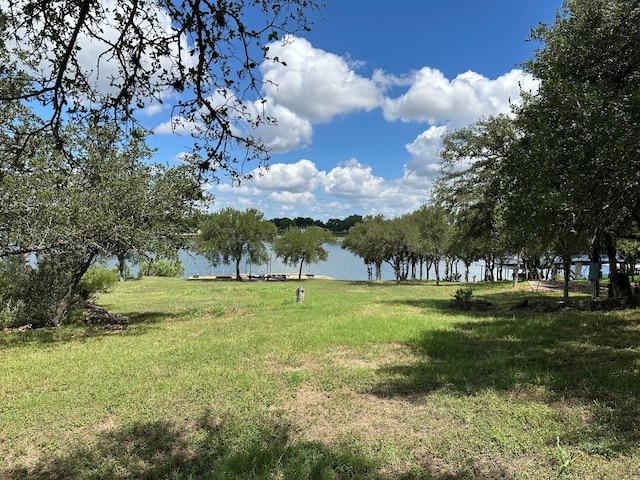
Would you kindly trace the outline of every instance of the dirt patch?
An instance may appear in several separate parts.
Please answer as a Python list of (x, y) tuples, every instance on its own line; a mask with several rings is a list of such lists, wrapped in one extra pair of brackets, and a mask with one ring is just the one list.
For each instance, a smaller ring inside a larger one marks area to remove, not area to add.
[(349, 368), (364, 368), (377, 369), (406, 360), (413, 355), (409, 346), (403, 344), (393, 343), (391, 344), (372, 344), (366, 353), (362, 354), (356, 350), (345, 346), (341, 346), (334, 349), (330, 356), (338, 365)]
[[(536, 281), (530, 280), (528, 283), (532, 291), (536, 292), (545, 291), (553, 291), (562, 292), (564, 289), (564, 281)], [(575, 292), (588, 294), (593, 292), (591, 283), (585, 282), (573, 282), (569, 281), (569, 292)], [(606, 292), (605, 288), (601, 287), (600, 291)]]
[(316, 355), (308, 356), (298, 356), (292, 359), (288, 359), (285, 363), (274, 358), (269, 360), (264, 367), (264, 372), (271, 373), (306, 372), (311, 374), (324, 371), (330, 363), (343, 368), (358, 368), (375, 370), (401, 362), (405, 362), (413, 356), (411, 348), (407, 345), (396, 343), (389, 344), (371, 344), (366, 352), (362, 353), (355, 349), (347, 346), (338, 346), (328, 353), (321, 356)]
[[(284, 408), (302, 428), (301, 435), (304, 439), (331, 443), (356, 433), (363, 438), (384, 438), (396, 431), (399, 437), (407, 435), (407, 419), (419, 408), (411, 398), (385, 398), (364, 392), (358, 392), (347, 386), (338, 386), (329, 390), (323, 389), (322, 385), (313, 382), (302, 385)], [(332, 362), (342, 369), (367, 369), (376, 370), (392, 365), (409, 363), (414, 356), (409, 346), (401, 344), (374, 344), (364, 353), (346, 346), (341, 346), (334, 349), (319, 362), (300, 362), (301, 368), (310, 373), (320, 372), (327, 369), (327, 363)]]

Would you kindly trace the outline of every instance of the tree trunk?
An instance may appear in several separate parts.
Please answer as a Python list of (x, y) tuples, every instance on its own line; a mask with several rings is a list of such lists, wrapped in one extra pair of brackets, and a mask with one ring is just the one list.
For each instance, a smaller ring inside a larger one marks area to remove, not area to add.
[(485, 259), (485, 280), (490, 282), (492, 285), (495, 281), (494, 273), (495, 263), (495, 258), (492, 256), (486, 256)]
[(610, 287), (609, 294), (614, 298), (619, 298), (630, 295), (630, 285), (628, 279), (625, 274), (620, 272), (617, 265), (617, 251), (612, 238), (610, 234), (606, 234), (604, 238), (609, 264), (609, 279)]
[(241, 281), (242, 280), (240, 272), (240, 265), (241, 259), (236, 259), (235, 269), (236, 271), (236, 279), (237, 281)]
[(301, 280), (303, 266), (304, 262), (304, 259), (305, 258), (301, 259), (300, 263), (298, 276), (298, 280)]
[(563, 261), (564, 274), (563, 291), (563, 298), (569, 298), (569, 283), (570, 279), (571, 255), (565, 255), (562, 257)]
[(119, 281), (123, 283), (126, 279), (126, 268), (125, 257), (126, 253), (124, 252), (118, 252), (117, 257), (118, 263), (119, 277)]
[(375, 265), (376, 276), (376, 280), (377, 282), (381, 282), (382, 280), (382, 266), (381, 262), (376, 262)]
[(22, 276), (26, 276), (24, 275), (28, 274), (31, 269), (30, 260), (31, 254), (29, 253), (24, 253), (20, 255), (19, 262), (19, 274)]
[(514, 288), (517, 287), (518, 281), (518, 276), (520, 268), (521, 262), (521, 254), (518, 254), (517, 256), (513, 274), (513, 284), (512, 284)]
[(65, 294), (59, 302), (54, 316), (51, 320), (52, 326), (59, 326), (68, 310), (77, 286), (82, 277), (91, 265), (95, 257), (95, 253), (91, 252), (82, 261), (77, 267), (71, 278)]
[(600, 262), (600, 258), (599, 241), (596, 235), (592, 243), (592, 250), (590, 256), (590, 270), (589, 275), (592, 285), (592, 299), (595, 299), (599, 297), (599, 285), (598, 272), (593, 272), (593, 268), (596, 263), (599, 267)]

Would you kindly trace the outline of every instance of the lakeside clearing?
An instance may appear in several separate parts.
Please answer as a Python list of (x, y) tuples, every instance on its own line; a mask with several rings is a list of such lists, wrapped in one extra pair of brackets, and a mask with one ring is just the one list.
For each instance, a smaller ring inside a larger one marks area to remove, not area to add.
[(305, 302), (296, 302), (296, 282), (196, 282), (170, 278), (146, 278), (117, 285), (97, 299), (98, 305), (131, 318), (128, 330), (111, 331), (95, 326), (73, 325), (53, 330), (0, 333), (0, 478), (62, 478), (361, 479), (538, 479), (543, 478), (640, 479), (640, 314), (634, 310), (603, 312), (562, 311), (551, 314), (510, 310), (517, 302), (559, 299), (562, 293), (552, 290), (535, 291), (526, 283), (513, 290), (509, 284), (473, 284), (473, 297), (491, 302), (497, 308), (481, 312), (453, 310), (450, 305), (461, 284), (348, 282), (323, 280), (304, 281)]

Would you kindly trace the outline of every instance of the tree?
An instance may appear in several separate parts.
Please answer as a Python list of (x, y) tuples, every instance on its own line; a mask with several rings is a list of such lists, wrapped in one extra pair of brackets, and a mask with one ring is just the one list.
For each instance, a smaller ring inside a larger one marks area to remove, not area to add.
[(255, 209), (248, 209), (241, 211), (229, 207), (205, 216), (200, 226), (201, 233), (196, 237), (195, 248), (214, 266), (221, 264), (235, 264), (236, 280), (241, 280), (240, 263), (244, 257), (252, 264), (264, 264), (268, 259), (266, 244), (272, 242), (277, 233), (277, 228), (273, 223), (264, 219), (263, 213)]
[[(185, 235), (193, 233), (192, 222), (198, 215), (199, 209), (207, 205), (210, 198), (201, 191), (196, 169), (188, 164), (170, 168), (162, 165), (137, 162), (134, 168), (128, 167), (117, 173), (112, 188), (118, 190), (113, 194), (118, 195), (123, 207), (118, 213), (123, 222), (119, 227), (128, 229), (127, 234), (117, 238), (107, 250), (117, 258), (121, 282), (126, 278), (126, 258), (145, 259), (150, 255), (170, 258), (174, 258), (180, 248), (188, 247), (189, 241)], [(135, 155), (139, 160), (151, 153), (144, 149), (142, 152), (129, 152), (128, 155)], [(137, 226), (125, 224), (138, 216), (143, 223)]]
[[(621, 294), (622, 279), (618, 275), (615, 259), (615, 240), (625, 232), (633, 231), (640, 220), (640, 195), (637, 186), (640, 181), (640, 140), (637, 134), (640, 117), (640, 5), (633, 0), (575, 0), (565, 2), (564, 8), (552, 24), (539, 26), (533, 33), (533, 38), (544, 44), (525, 67), (541, 80), (537, 94), (528, 97), (516, 114), (522, 131), (522, 161), (510, 169), (514, 178), (537, 178), (537, 185), (544, 185), (546, 192), (533, 198), (550, 198), (554, 213), (572, 216), (573, 231), (591, 241), (591, 259), (599, 262), (601, 244), (605, 247), (611, 262), (611, 281), (615, 295)], [(525, 194), (537, 193), (529, 182), (519, 182), (531, 186)]]
[(303, 266), (305, 263), (309, 264), (327, 260), (328, 256), (328, 251), (322, 247), (327, 243), (333, 244), (336, 241), (331, 233), (321, 228), (312, 226), (313, 227), (301, 228), (294, 227), (289, 229), (277, 237), (273, 245), (274, 251), (277, 257), (281, 258), (286, 265), (299, 265), (298, 279), (301, 279)]
[(365, 217), (362, 223), (358, 223), (351, 227), (342, 242), (341, 247), (350, 251), (363, 259), (368, 270), (368, 277), (371, 281), (373, 277), (371, 267), (373, 266), (375, 270), (375, 281), (382, 281), (382, 276), (381, 269), (386, 255), (384, 242), (383, 241), (385, 229), (384, 224), (384, 217), (381, 215)]
[(440, 274), (440, 264), (443, 259), (451, 250), (450, 246), (453, 239), (453, 228), (448, 213), (442, 206), (434, 205), (424, 205), (412, 215), (412, 219), (417, 228), (419, 237), (421, 238), (422, 255), (430, 258), (434, 265), (436, 280), (436, 285), (439, 285), (441, 279)]
[[(30, 278), (42, 286), (40, 290), (27, 292), (29, 297), (42, 296), (48, 318), (34, 318), (35, 323), (61, 324), (68, 311), (79, 281), (92, 263), (101, 255), (114, 254), (122, 249), (149, 252), (173, 247), (181, 240), (179, 221), (191, 214), (202, 197), (195, 169), (183, 166), (172, 169), (148, 165), (144, 160), (148, 150), (144, 144), (144, 137), (134, 132), (127, 138), (122, 138), (117, 130), (104, 125), (92, 125), (86, 128), (66, 128), (64, 134), (75, 147), (71, 159), (61, 154), (55, 143), (42, 138), (38, 151), (28, 158), (3, 163), (1, 171), (3, 188), (0, 193), (0, 257), (37, 256), (37, 268)], [(24, 284), (25, 292), (33, 286)]]
[(360, 215), (351, 215), (344, 219), (330, 218), (326, 223), (326, 228), (335, 233), (346, 232), (354, 225), (363, 221), (363, 217)]
[(387, 263), (393, 268), (396, 278), (396, 284), (399, 284), (401, 280), (406, 280), (408, 276), (408, 270), (411, 257), (412, 234), (414, 233), (409, 217), (406, 215), (401, 217), (385, 220), (383, 227), (383, 234), (381, 238), (384, 260)]
[(201, 166), (216, 174), (225, 171), (234, 179), (241, 179), (243, 164), (250, 159), (266, 162), (269, 153), (263, 142), (252, 134), (252, 126), (275, 122), (265, 108), (256, 71), (262, 61), (280, 62), (279, 58), (269, 55), (268, 42), (277, 40), (287, 34), (309, 29), (308, 13), (319, 10), (320, 4), (309, 0), (255, 1), (251, 0), (188, 2), (137, 0), (102, 2), (91, 0), (6, 0), (0, 12), (0, 46), (7, 58), (0, 68), (0, 83), (24, 85), (20, 89), (0, 88), (0, 103), (16, 101), (31, 105), (42, 105), (49, 118), (23, 138), (19, 153), (27, 149), (35, 134), (48, 132), (65, 155), (74, 147), (62, 133), (65, 122), (83, 124), (96, 118), (118, 125), (135, 125), (145, 108), (171, 102), (174, 124), (192, 125), (191, 132), (196, 139), (193, 149), (202, 159)]
[(434, 203), (451, 212), (459, 225), (458, 234), (472, 243), (481, 253), (485, 261), (485, 280), (494, 281), (494, 260), (510, 251), (519, 251), (525, 236), (521, 233), (528, 221), (526, 217), (514, 222), (515, 229), (511, 230), (505, 220), (506, 200), (512, 191), (518, 194), (511, 184), (511, 179), (505, 172), (504, 164), (513, 157), (513, 145), (518, 142), (519, 135), (513, 119), (506, 114), (482, 119), (466, 127), (454, 131), (445, 136), (441, 153), (441, 177), (437, 180), (434, 198)]

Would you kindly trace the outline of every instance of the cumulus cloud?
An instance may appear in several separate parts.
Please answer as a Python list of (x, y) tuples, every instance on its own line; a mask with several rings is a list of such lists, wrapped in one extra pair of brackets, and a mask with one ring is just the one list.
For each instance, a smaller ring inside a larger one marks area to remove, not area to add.
[[(306, 119), (283, 106), (274, 103), (267, 100), (264, 104), (258, 102), (254, 104), (254, 115), (260, 114), (276, 119), (274, 124), (266, 122), (261, 124), (253, 130), (254, 135), (260, 138), (268, 150), (272, 153), (278, 153), (287, 152), (294, 149), (306, 146), (311, 142), (313, 130), (311, 123)], [(262, 112), (258, 111), (258, 108), (263, 108)]]
[[(493, 80), (473, 72), (466, 72), (451, 80), (447, 79), (440, 70), (424, 67), (402, 81), (410, 81), (410, 87), (406, 93), (395, 99), (387, 99), (384, 108), (384, 117), (391, 122), (396, 120), (426, 122), (432, 125), (446, 123), (464, 124), (484, 116), (510, 112), (510, 102), (517, 102), (520, 97), (520, 90), (533, 91), (538, 87), (535, 78), (521, 70), (515, 69)], [(388, 83), (394, 79), (387, 79)]]
[(410, 161), (405, 165), (405, 175), (412, 174), (419, 177), (434, 176), (438, 171), (438, 153), (442, 145), (442, 137), (448, 131), (448, 126), (432, 126), (423, 132), (411, 143), (405, 146), (411, 157)]
[[(116, 18), (128, 15), (121, 3), (114, 0), (104, 0), (98, 4), (96, 18), (101, 22), (89, 31), (86, 26), (78, 31), (75, 54), (80, 68), (95, 96), (114, 96), (122, 86), (123, 76), (115, 56), (111, 50), (122, 34), (120, 25)], [(193, 65), (189, 55), (184, 55), (189, 48), (186, 35), (178, 35), (172, 24), (172, 20), (167, 11), (151, 1), (146, 6), (148, 10), (145, 17), (139, 16), (136, 20), (137, 29), (144, 31), (149, 38), (161, 39), (166, 42), (167, 48), (163, 55), (153, 55), (150, 50), (143, 52), (139, 60), (141, 66), (151, 73), (150, 84), (156, 82), (158, 78), (153, 72), (169, 71), (173, 69), (176, 59), (180, 54), (187, 67)], [(43, 43), (33, 45), (35, 56), (39, 63), (35, 69), (39, 75), (46, 77), (51, 75), (51, 68), (60, 52), (50, 44)], [(151, 116), (165, 109), (160, 102), (141, 96), (133, 99), (132, 104), (140, 103), (146, 105), (138, 111), (143, 116)], [(18, 40), (25, 43), (30, 37), (28, 32), (49, 28), (41, 19), (34, 17), (32, 23), (18, 31)], [(156, 94), (161, 101), (175, 95), (171, 88), (158, 86)], [(84, 93), (76, 91), (78, 98), (73, 99), (85, 103), (95, 100), (85, 97)], [(27, 1), (19, 1), (14, 5), (16, 12), (28, 5)], [(10, 38), (7, 43), (7, 50), (13, 49), (18, 44)], [(6, 7), (6, 2), (0, 2), (0, 7)]]
[(283, 191), (285, 192), (273, 192), (269, 194), (267, 198), (271, 201), (278, 202), (282, 204), (289, 204), (291, 209), (293, 205), (297, 205), (301, 204), (308, 205), (314, 203), (316, 196), (309, 192), (300, 192), (296, 193)]
[(251, 182), (251, 186), (259, 190), (266, 191), (272, 191), (277, 190), (297, 193), (308, 192), (315, 189), (324, 174), (323, 172), (319, 172), (314, 163), (305, 159), (304, 159), (292, 164), (279, 163), (271, 165), (269, 169), (254, 177)]
[(351, 159), (326, 172), (318, 169), (312, 161), (304, 159), (292, 164), (275, 164), (261, 175), (255, 175), (253, 179), (245, 182), (239, 187), (223, 184), (217, 185), (215, 194), (218, 209), (228, 205), (238, 208), (251, 206), (264, 212), (267, 218), (283, 216), (306, 216), (313, 215), (319, 219), (335, 218), (356, 213), (364, 215), (380, 213), (388, 217), (417, 209), (425, 200), (426, 191), (424, 181), (407, 182), (406, 178), (395, 180), (388, 180), (374, 175), (371, 167), (361, 163), (356, 159)]
[[(269, 55), (285, 63), (265, 61), (260, 67), (263, 78), (263, 100), (243, 104), (253, 116), (274, 117), (277, 124), (265, 123), (250, 130), (248, 125), (238, 127), (261, 139), (273, 154), (311, 145), (314, 124), (330, 121), (336, 117), (380, 108), (385, 120), (424, 124), (425, 130), (412, 140), (408, 138), (403, 141), (410, 157), (396, 179), (377, 176), (371, 167), (354, 158), (321, 169), (310, 159), (301, 159), (294, 163), (272, 163), (268, 171), (252, 171), (254, 178), (237, 187), (222, 184), (217, 186), (216, 202), (219, 206), (228, 204), (237, 208), (251, 207), (260, 209), (269, 218), (280, 216), (312, 216), (323, 219), (354, 214), (382, 214), (390, 218), (416, 209), (428, 200), (429, 190), (438, 170), (438, 153), (442, 146), (442, 137), (449, 131), (486, 116), (510, 112), (510, 102), (519, 102), (521, 91), (536, 91), (538, 81), (517, 68), (493, 80), (469, 71), (448, 80), (439, 70), (426, 67), (403, 76), (389, 75), (378, 69), (370, 79), (358, 75), (356, 62), (315, 48), (305, 39), (289, 37), (285, 43), (270, 43)], [(229, 98), (220, 98), (220, 102), (230, 102)]]
[(287, 65), (270, 60), (263, 62), (260, 67), (264, 83), (264, 93), (269, 99), (314, 123), (328, 122), (336, 116), (358, 111), (370, 111), (382, 105), (383, 97), (381, 90), (374, 81), (358, 75), (344, 58), (315, 48), (304, 38), (288, 37), (284, 42), (274, 42), (269, 45), (269, 57), (276, 57)]
[(384, 179), (373, 175), (371, 167), (362, 164), (355, 159), (350, 159), (342, 165), (331, 170), (326, 176), (324, 183), (324, 189), (325, 193), (335, 195), (341, 197), (374, 197), (380, 195)]

